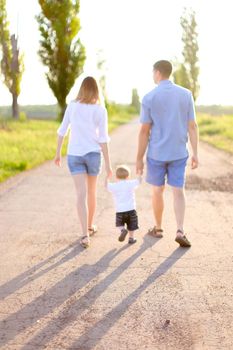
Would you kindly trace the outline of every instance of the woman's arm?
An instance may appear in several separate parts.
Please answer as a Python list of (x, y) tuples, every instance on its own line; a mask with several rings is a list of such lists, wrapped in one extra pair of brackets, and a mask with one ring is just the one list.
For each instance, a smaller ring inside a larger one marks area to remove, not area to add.
[(105, 163), (105, 166), (107, 178), (110, 178), (112, 175), (111, 161), (110, 160), (108, 143), (109, 139), (108, 132), (108, 116), (106, 108), (104, 108), (101, 112), (99, 123), (99, 142), (103, 155)]
[(57, 166), (61, 167), (61, 151), (64, 138), (63, 136), (58, 135), (57, 142), (57, 148), (55, 157), (54, 161)]
[(106, 174), (107, 178), (110, 178), (112, 175), (112, 171), (110, 158), (109, 154), (108, 143), (100, 143), (100, 145), (103, 155), (105, 163)]
[(68, 131), (68, 129), (70, 125), (69, 111), (71, 107), (68, 105), (65, 112), (62, 123), (61, 124), (57, 131), (58, 136), (57, 141), (57, 148), (55, 157), (54, 161), (57, 166), (61, 166), (61, 151), (64, 138), (66, 135)]

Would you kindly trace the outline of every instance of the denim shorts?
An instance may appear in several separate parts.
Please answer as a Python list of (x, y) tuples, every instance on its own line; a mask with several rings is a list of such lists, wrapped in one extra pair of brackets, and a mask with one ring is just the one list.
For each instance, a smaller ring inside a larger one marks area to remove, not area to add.
[(170, 186), (183, 188), (185, 181), (185, 171), (187, 163), (188, 157), (177, 160), (171, 161), (165, 162), (167, 161), (157, 161), (151, 158), (147, 158), (147, 174), (146, 179), (147, 183), (156, 186), (164, 186), (166, 177), (167, 177), (167, 182)]
[(70, 155), (68, 153), (67, 158), (68, 166), (71, 174), (73, 175), (86, 173), (87, 174), (92, 176), (96, 176), (100, 173), (101, 167), (101, 153), (99, 152), (91, 152), (82, 156)]

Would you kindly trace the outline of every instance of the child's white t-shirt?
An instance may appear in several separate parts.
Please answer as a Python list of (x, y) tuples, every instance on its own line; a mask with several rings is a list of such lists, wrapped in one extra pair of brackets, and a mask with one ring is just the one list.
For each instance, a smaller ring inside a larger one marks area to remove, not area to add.
[(117, 212), (124, 212), (136, 209), (135, 190), (139, 185), (140, 183), (139, 179), (135, 179), (133, 180), (119, 180), (118, 182), (112, 183), (108, 183), (107, 186), (108, 191), (112, 193), (115, 205), (116, 211)]

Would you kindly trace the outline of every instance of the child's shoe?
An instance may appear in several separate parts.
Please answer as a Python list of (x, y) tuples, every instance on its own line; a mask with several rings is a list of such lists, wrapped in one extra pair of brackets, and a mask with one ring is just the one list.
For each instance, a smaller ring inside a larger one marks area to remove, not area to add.
[(121, 231), (121, 233), (118, 239), (121, 243), (122, 242), (125, 240), (126, 236), (128, 233), (128, 231), (127, 230), (123, 228)]
[(137, 240), (135, 238), (131, 237), (130, 237), (128, 241), (129, 244), (133, 244), (137, 242)]

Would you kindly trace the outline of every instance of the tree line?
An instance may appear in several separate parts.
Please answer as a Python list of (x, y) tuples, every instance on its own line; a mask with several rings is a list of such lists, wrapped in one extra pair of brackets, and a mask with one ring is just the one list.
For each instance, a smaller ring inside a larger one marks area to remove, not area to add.
[[(80, 7), (80, 0), (66, 0), (60, 1), (38, 0), (41, 10), (36, 17), (40, 34), (40, 47), (38, 53), (42, 62), (47, 68), (46, 78), (49, 86), (53, 93), (57, 101), (59, 108), (59, 119), (63, 118), (64, 113), (66, 106), (66, 99), (77, 78), (82, 74), (86, 57), (85, 48), (79, 37), (79, 32), (81, 28), (79, 15)], [(6, 8), (6, 0), (0, 0), (0, 46), (1, 74), (4, 82), (12, 96), (12, 114), (13, 118), (19, 118), (19, 114), (18, 97), (20, 93), (20, 85), (24, 69), (24, 56), (20, 51), (18, 45), (18, 37), (14, 34), (10, 34)], [(192, 90), (195, 100), (198, 95), (198, 76), (199, 72), (198, 61), (198, 47), (195, 14), (193, 11), (186, 11), (181, 18), (181, 25), (183, 29), (183, 34), (182, 38), (184, 45), (183, 54), (184, 62), (180, 63), (174, 73), (174, 81), (179, 84)], [(137, 90), (133, 88), (132, 95), (132, 105), (138, 111), (140, 105)], [(100, 80), (101, 88), (106, 99), (105, 80), (105, 76), (102, 76)], [(101, 59), (97, 65), (100, 70), (105, 61)]]

